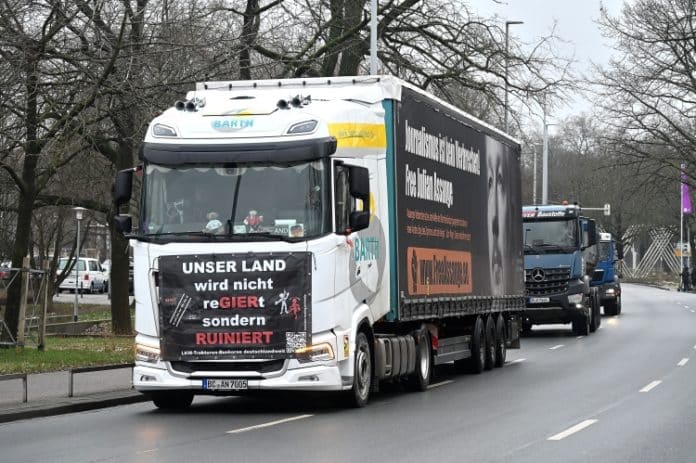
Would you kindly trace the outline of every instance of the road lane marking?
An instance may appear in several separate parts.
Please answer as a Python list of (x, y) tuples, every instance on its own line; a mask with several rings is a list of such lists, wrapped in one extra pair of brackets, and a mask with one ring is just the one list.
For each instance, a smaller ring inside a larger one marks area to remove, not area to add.
[(597, 419), (588, 419), (559, 433), (548, 438), (547, 440), (554, 441), (558, 441), (563, 439), (584, 429), (592, 425), (598, 421)]
[(689, 361), (689, 358), (684, 358), (678, 362), (677, 366), (682, 367)]
[(297, 416), (265, 423), (248, 427), (227, 431), (227, 434), (235, 434), (273, 426), (290, 422), (303, 419), (309, 418), (315, 416), (311, 414), (306, 414)]
[[(520, 358), (506, 363), (509, 364), (515, 364), (523, 362), (527, 359), (525, 358)], [(695, 347), (696, 349), (696, 346)]]
[(576, 339), (582, 339), (585, 337), (583, 336), (577, 336)]
[(696, 313), (696, 311), (692, 309), (689, 311), (692, 313)]
[(549, 350), (556, 350), (565, 346), (562, 344), (560, 344), (549, 348)]
[(430, 384), (431, 385), (427, 386), (427, 389), (430, 389), (442, 386), (447, 384), (454, 383), (454, 381), (452, 380), (446, 380), (438, 383)]
[(151, 453), (159, 451), (159, 448), (152, 448), (154, 449), (150, 449), (138, 451), (137, 450), (136, 455), (139, 455)]
[(640, 390), (639, 392), (648, 392), (650, 391), (659, 385), (663, 381), (659, 380), (656, 380), (647, 385), (641, 389)]
[(696, 345), (694, 345), (694, 349), (696, 350)]

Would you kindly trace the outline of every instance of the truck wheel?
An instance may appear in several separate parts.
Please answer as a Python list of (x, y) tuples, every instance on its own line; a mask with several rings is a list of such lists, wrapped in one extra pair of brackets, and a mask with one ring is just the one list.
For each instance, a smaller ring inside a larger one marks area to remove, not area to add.
[(608, 300), (603, 303), (604, 310), (604, 314), (608, 316), (613, 316), (617, 315), (617, 301), (615, 300)]
[(485, 357), (484, 370), (490, 370), (494, 367), (496, 356), (496, 341), (495, 322), (493, 321), (493, 317), (489, 315), (486, 319), (485, 328)]
[(348, 406), (356, 408), (364, 407), (368, 403), (372, 379), (372, 355), (370, 345), (364, 332), (360, 331), (357, 335), (356, 340), (356, 347), (354, 361), (354, 367), (353, 384), (351, 390), (346, 391), (346, 402)]
[(429, 334), (425, 330), (421, 330), (415, 336), (417, 345), (416, 358), (416, 366), (414, 374), (410, 375), (406, 384), (409, 390), (421, 392), (426, 390), (430, 383), (432, 372), (432, 354)]
[(505, 325), (504, 319), (502, 315), (499, 315), (496, 322), (495, 337), (496, 342), (495, 357), (495, 367), (502, 367), (506, 360), (506, 342), (507, 344)]
[(616, 315), (620, 315), (621, 313), (621, 296), (617, 296), (616, 301)]
[(591, 316), (590, 321), (590, 332), (592, 333), (596, 332), (599, 327), (601, 323), (600, 302), (598, 291), (592, 290), (590, 297), (590, 312)]
[(156, 407), (163, 410), (185, 410), (190, 406), (195, 395), (191, 392), (185, 391), (157, 391), (148, 393)]
[(486, 353), (485, 352), (485, 339), (484, 324), (481, 317), (477, 317), (473, 328), (471, 344), (471, 356), (466, 364), (471, 372), (475, 374), (479, 374), (484, 370)]
[(574, 333), (579, 336), (585, 336), (589, 335), (590, 329), (590, 323), (589, 316), (582, 315), (577, 319), (572, 321), (572, 329)]

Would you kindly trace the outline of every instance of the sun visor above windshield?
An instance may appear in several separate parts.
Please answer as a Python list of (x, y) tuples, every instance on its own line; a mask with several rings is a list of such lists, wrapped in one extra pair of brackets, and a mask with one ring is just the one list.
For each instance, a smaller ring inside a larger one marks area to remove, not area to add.
[(203, 163), (268, 162), (285, 162), (308, 161), (330, 156), (336, 152), (337, 142), (333, 136), (319, 139), (269, 143), (219, 144), (203, 144), (199, 145), (189, 144), (164, 144), (144, 143), (139, 153), (140, 159), (151, 163), (165, 165), (198, 164)]

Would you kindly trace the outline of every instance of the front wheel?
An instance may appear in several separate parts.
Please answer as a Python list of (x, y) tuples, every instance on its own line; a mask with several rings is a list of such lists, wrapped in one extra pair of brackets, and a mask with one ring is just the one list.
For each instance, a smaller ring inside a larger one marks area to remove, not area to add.
[(505, 322), (503, 316), (499, 315), (496, 322), (495, 335), (496, 344), (495, 355), (495, 367), (501, 367), (505, 364), (506, 358), (507, 340), (505, 326)]
[(157, 409), (158, 408), (164, 410), (184, 410), (190, 407), (194, 397), (193, 392), (183, 391), (156, 391), (148, 393)]
[(357, 408), (363, 407), (368, 403), (372, 380), (372, 354), (370, 344), (364, 332), (359, 332), (356, 337), (356, 346), (354, 360), (354, 371), (352, 389), (346, 392), (347, 405)]

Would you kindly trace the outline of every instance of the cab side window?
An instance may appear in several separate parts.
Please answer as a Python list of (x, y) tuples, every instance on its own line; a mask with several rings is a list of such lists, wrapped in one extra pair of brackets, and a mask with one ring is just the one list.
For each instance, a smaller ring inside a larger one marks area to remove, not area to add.
[(335, 168), (335, 203), (336, 215), (335, 220), (337, 233), (342, 233), (350, 227), (349, 219), (352, 208), (352, 198), (350, 194), (349, 177), (349, 170), (346, 166), (338, 165)]

